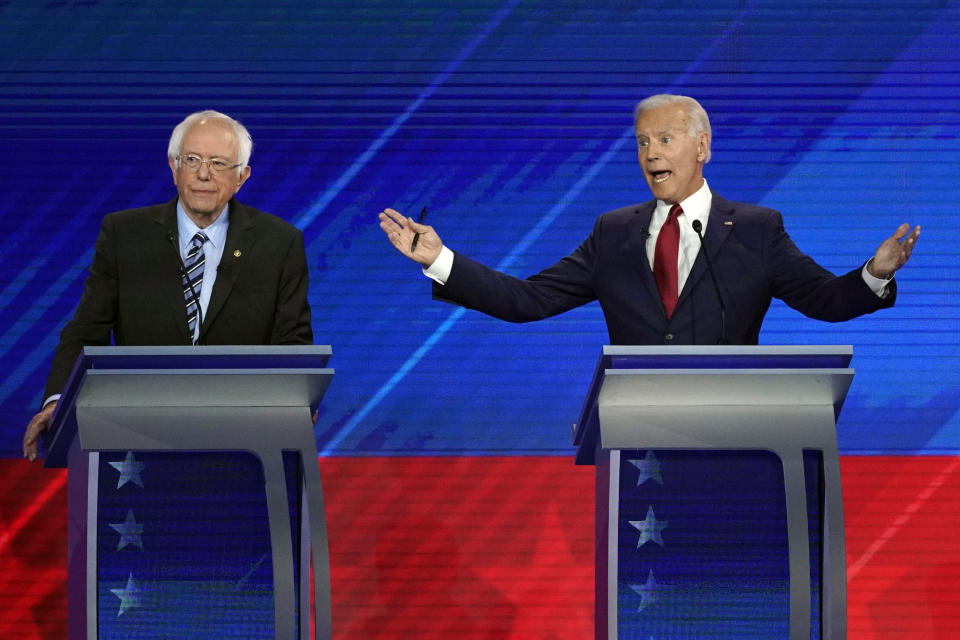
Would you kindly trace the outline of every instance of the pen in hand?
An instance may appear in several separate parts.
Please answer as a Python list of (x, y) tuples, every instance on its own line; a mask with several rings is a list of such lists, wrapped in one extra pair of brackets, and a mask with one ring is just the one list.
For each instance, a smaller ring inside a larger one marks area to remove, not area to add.
[[(420, 233), (415, 233), (412, 242), (410, 251), (411, 253), (415, 251), (418, 243)], [(425, 205), (420, 214), (418, 221), (419, 224), (423, 224), (427, 209)]]

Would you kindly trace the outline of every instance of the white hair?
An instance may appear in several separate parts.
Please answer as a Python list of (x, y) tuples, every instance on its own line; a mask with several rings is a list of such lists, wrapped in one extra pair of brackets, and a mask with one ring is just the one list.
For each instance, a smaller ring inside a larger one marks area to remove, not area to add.
[(205, 110), (190, 114), (173, 129), (168, 146), (168, 158), (176, 160), (180, 153), (184, 136), (194, 125), (203, 120), (213, 119), (225, 122), (233, 132), (238, 144), (238, 155), (237, 162), (239, 162), (238, 173), (242, 172), (248, 164), (252, 151), (253, 144), (251, 136), (245, 127), (238, 121), (225, 114), (212, 110)]
[(686, 111), (689, 118), (688, 132), (691, 138), (695, 138), (701, 133), (708, 133), (708, 139), (704, 162), (709, 162), (711, 155), (710, 144), (712, 140), (712, 132), (708, 114), (696, 99), (687, 96), (668, 94), (656, 94), (645, 99), (637, 104), (634, 110), (634, 123), (635, 127), (640, 114), (647, 110), (671, 104), (682, 104), (686, 107)]

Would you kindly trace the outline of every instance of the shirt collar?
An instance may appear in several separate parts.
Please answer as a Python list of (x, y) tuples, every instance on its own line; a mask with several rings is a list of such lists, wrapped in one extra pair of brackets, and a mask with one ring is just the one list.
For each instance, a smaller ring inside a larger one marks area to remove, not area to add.
[(220, 248), (224, 245), (229, 221), (229, 202), (214, 222), (207, 227), (202, 229), (196, 225), (183, 208), (182, 204), (178, 199), (177, 206), (177, 221), (181, 250), (187, 245), (198, 231), (203, 231), (214, 248)]
[[(679, 203), (690, 223), (694, 220), (700, 220), (705, 230), (712, 202), (712, 194), (705, 178), (703, 183), (698, 190)], [(654, 215), (657, 219), (665, 220), (673, 204), (658, 200), (655, 210)]]

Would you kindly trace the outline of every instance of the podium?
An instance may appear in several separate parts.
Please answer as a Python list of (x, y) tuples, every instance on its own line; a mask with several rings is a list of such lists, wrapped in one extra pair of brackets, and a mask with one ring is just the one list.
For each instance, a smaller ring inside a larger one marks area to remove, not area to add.
[(329, 562), (322, 490), (311, 418), (332, 377), (329, 346), (204, 346), (196, 347), (85, 347), (63, 392), (54, 415), (44, 465), (68, 468), (68, 569), (69, 639), (124, 638), (309, 638), (312, 599), (316, 640), (331, 636)]
[(843, 512), (835, 422), (853, 378), (850, 346), (791, 346), (634, 347), (606, 346), (603, 351), (574, 432), (577, 464), (596, 464), (596, 635), (597, 639), (680, 637), (715, 638), (846, 638), (846, 576)]

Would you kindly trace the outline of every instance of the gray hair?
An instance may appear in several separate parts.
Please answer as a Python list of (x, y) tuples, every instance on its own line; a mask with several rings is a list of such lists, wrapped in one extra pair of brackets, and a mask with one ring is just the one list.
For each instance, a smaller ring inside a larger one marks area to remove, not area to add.
[(640, 115), (647, 110), (671, 104), (681, 104), (686, 106), (686, 111), (689, 118), (689, 125), (688, 132), (691, 138), (695, 138), (701, 133), (708, 133), (708, 139), (704, 162), (709, 162), (711, 155), (710, 144), (712, 140), (712, 132), (710, 122), (707, 113), (697, 100), (687, 96), (668, 94), (658, 94), (649, 97), (638, 103), (634, 110), (634, 127)]
[(238, 156), (237, 161), (241, 164), (238, 168), (238, 173), (242, 172), (248, 164), (252, 151), (253, 144), (251, 136), (245, 127), (238, 121), (225, 114), (212, 110), (205, 110), (190, 114), (173, 129), (168, 146), (168, 157), (175, 160), (180, 153), (183, 139), (187, 131), (200, 121), (210, 119), (220, 120), (226, 123), (233, 132), (238, 144)]

